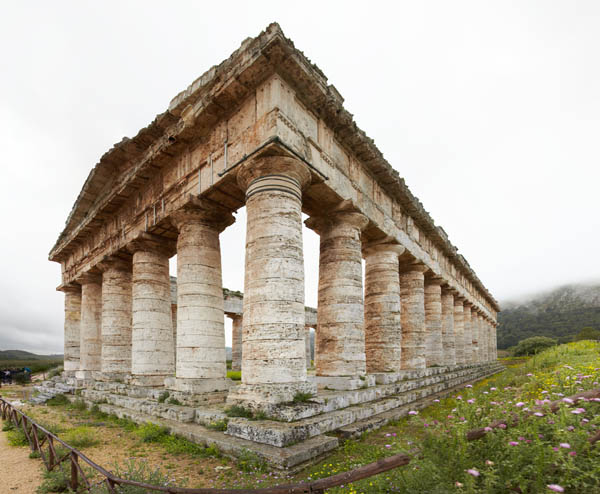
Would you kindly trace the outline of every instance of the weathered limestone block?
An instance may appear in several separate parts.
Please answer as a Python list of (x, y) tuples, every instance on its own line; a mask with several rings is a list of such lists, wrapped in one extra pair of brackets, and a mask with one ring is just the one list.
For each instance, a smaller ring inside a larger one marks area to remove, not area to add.
[(200, 201), (173, 214), (170, 218), (179, 231), (177, 242), (177, 342), (176, 380), (169, 383), (169, 387), (182, 391), (199, 392), (227, 390), (230, 382), (226, 377), (226, 366), (224, 320), (224, 308), (219, 233), (234, 221), (230, 212), (213, 204), (207, 204)]
[(425, 320), (426, 326), (426, 367), (445, 365), (443, 346), (442, 325), (442, 316), (441, 285), (444, 281), (440, 278), (434, 277), (426, 277), (424, 291)]
[(391, 372), (397, 372), (401, 367), (401, 356), (402, 344), (399, 263), (398, 257), (405, 251), (404, 247), (396, 244), (381, 244), (365, 249), (365, 300), (364, 304), (366, 368), (368, 373)]
[(132, 292), (132, 267), (130, 262), (116, 258), (109, 258), (101, 263), (102, 275), (102, 324), (101, 371), (105, 378), (113, 379), (123, 377), (131, 374), (131, 358)]
[(497, 350), (497, 328), (498, 324), (499, 323), (496, 322), (492, 323), (492, 359), (493, 361), (497, 361), (498, 357)]
[(426, 359), (425, 355), (426, 341), (424, 294), (424, 272), (428, 269), (425, 265), (417, 263), (407, 263), (400, 267), (401, 322), (402, 328), (402, 369), (417, 369), (426, 367)]
[(463, 331), (464, 351), (464, 355), (465, 363), (469, 364), (473, 362), (472, 332), (471, 325), (471, 310), (472, 304), (466, 300), (463, 304)]
[(316, 344), (315, 352), (316, 366), (316, 375), (320, 377), (354, 377), (366, 374), (363, 289), (362, 284), (361, 230), (369, 223), (365, 216), (352, 210), (337, 210), (323, 217), (314, 217), (307, 220), (306, 225), (320, 234), (320, 249)]
[(305, 327), (305, 347), (306, 361), (306, 365), (307, 369), (311, 367), (311, 350), (310, 333), (311, 327), (307, 325)]
[(441, 294), (442, 316), (442, 331), (443, 353), (443, 365), (451, 366), (456, 364), (455, 344), (454, 323), (454, 296), (452, 290), (445, 286), (443, 286)]
[(481, 353), (481, 342), (480, 338), (481, 328), (481, 315), (478, 311), (472, 312), (472, 328), (473, 334), (475, 362), (480, 363), (482, 362)]
[(246, 193), (247, 228), (246, 241), (242, 365), (242, 383), (229, 393), (229, 403), (244, 402), (249, 406), (290, 401), (299, 392), (316, 393), (316, 387), (307, 381), (305, 343), (304, 277), (301, 211), (303, 187), (310, 182), (310, 173), (308, 167), (296, 159), (279, 156), (268, 156), (245, 162), (238, 170), (238, 184)]
[(172, 317), (170, 294), (169, 257), (160, 241), (143, 240), (134, 242), (132, 246), (133, 253), (132, 324), (132, 383), (143, 386), (162, 386), (165, 378), (175, 375)]
[(236, 315), (234, 316), (230, 315), (232, 322), (232, 367), (231, 367), (233, 371), (241, 371), (242, 359), (242, 336), (243, 316)]
[(78, 280), (82, 287), (81, 306), (80, 337), (80, 366), (76, 374), (77, 379), (91, 379), (94, 372), (100, 371), (101, 367), (101, 324), (102, 302), (102, 292), (101, 279), (99, 275), (89, 273), (84, 275)]
[(454, 295), (454, 323), (455, 345), (456, 364), (466, 364), (465, 354), (464, 333), (464, 298), (460, 296)]
[(490, 359), (489, 352), (489, 346), (490, 342), (489, 333), (489, 323), (485, 317), (482, 322), (482, 329), (481, 333), (482, 345), (482, 356), (483, 362), (487, 363)]
[(72, 284), (59, 287), (59, 290), (64, 292), (65, 296), (64, 307), (65, 316), (64, 325), (64, 372), (67, 377), (74, 377), (80, 366), (80, 334), (81, 312), (81, 286), (74, 283)]

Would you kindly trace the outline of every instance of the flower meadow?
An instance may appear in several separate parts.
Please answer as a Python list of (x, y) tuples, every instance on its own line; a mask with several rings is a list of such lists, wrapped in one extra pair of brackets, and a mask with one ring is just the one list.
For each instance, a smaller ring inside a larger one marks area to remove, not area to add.
[[(390, 455), (404, 453), (412, 456), (410, 464), (365, 480), (329, 491), (339, 493), (504, 493), (511, 492), (534, 493), (600, 493), (600, 440), (593, 445), (587, 440), (600, 430), (600, 398), (581, 400), (574, 404), (568, 397), (584, 391), (600, 388), (600, 343), (581, 341), (548, 349), (520, 365), (511, 366), (505, 371), (473, 385), (468, 385), (421, 411), (413, 410), (406, 417), (375, 432), (365, 434), (360, 441), (347, 441), (340, 451), (311, 470), (307, 480), (322, 478), (357, 467)], [(468, 442), (466, 432), (485, 427), (485, 437)], [(548, 404), (560, 399), (558, 410), (553, 414)], [(499, 425), (493, 429), (488, 426), (495, 422)]]

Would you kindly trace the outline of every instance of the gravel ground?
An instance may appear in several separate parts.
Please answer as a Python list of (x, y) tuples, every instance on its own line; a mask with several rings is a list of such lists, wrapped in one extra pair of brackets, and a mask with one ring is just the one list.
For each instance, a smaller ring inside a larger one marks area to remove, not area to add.
[(29, 459), (29, 449), (25, 447), (13, 447), (8, 444), (7, 438), (5, 432), (0, 432), (0, 492), (8, 494), (35, 494), (37, 487), (41, 484), (42, 478), (41, 461), (37, 459)]

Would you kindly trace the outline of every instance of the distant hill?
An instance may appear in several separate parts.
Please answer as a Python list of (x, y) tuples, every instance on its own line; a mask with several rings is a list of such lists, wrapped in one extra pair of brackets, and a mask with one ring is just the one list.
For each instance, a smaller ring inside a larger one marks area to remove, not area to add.
[(19, 350), (0, 350), (0, 360), (47, 360), (51, 359), (52, 360), (56, 359), (63, 358), (63, 355), (38, 355), (30, 352)]
[(524, 298), (517, 301), (510, 301), (501, 303), (502, 310), (498, 316), (498, 347), (504, 349), (517, 344), (520, 340), (533, 336), (547, 336), (564, 341), (569, 340), (585, 327), (590, 327), (600, 330), (600, 283), (593, 284), (573, 284), (560, 287), (551, 291)]

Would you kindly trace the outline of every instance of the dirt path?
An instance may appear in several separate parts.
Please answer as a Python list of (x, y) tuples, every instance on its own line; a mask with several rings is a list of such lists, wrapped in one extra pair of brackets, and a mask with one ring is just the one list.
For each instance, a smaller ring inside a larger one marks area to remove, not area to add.
[[(13, 447), (8, 444), (6, 432), (0, 432), (0, 492), (8, 494), (35, 494), (37, 487), (41, 484), (42, 478), (41, 461), (38, 459), (29, 459), (29, 449), (25, 447)], [(4, 423), (0, 419), (0, 424)]]

